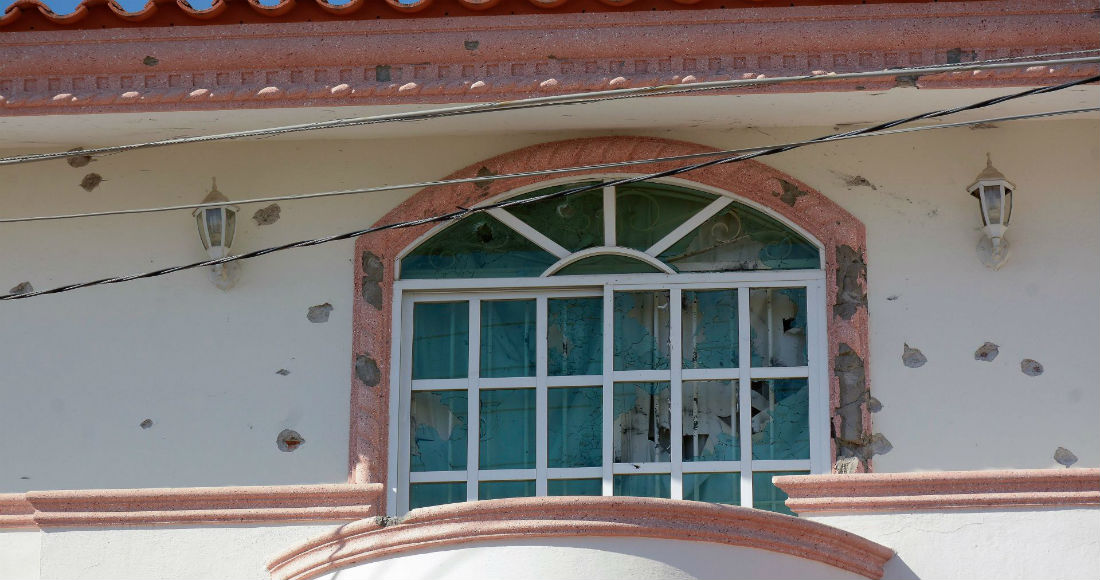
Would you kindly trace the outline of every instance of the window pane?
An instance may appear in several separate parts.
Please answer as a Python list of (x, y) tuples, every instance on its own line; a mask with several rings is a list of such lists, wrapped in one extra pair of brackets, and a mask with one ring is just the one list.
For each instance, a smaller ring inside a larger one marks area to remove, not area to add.
[(775, 460), (798, 459), (809, 459), (810, 440), (808, 422), (808, 379), (778, 379), (752, 382), (752, 439), (753, 459)]
[(508, 300), (504, 301), (481, 301), (481, 331), (480, 376), (488, 378), (499, 377), (535, 376), (535, 330), (536, 304), (534, 300)]
[(647, 474), (643, 475), (615, 475), (613, 479), (613, 492), (615, 496), (624, 496), (666, 498), (671, 498), (671, 476), (667, 474)]
[(469, 303), (463, 302), (423, 302), (414, 304), (412, 379), (424, 379), (462, 378), (468, 376), (469, 343)]
[(544, 249), (487, 214), (478, 214), (464, 219), (442, 231), (420, 245), (401, 260), (401, 279), (472, 278), (537, 277), (558, 259)]
[(787, 494), (772, 483), (772, 477), (788, 475), (804, 475), (809, 473), (804, 471), (786, 471), (782, 472), (758, 472), (753, 474), (753, 508), (761, 509), (794, 516), (795, 515), (784, 503), (788, 498)]
[(666, 382), (653, 382), (649, 383), (614, 383), (614, 461), (618, 463), (662, 462), (670, 461), (670, 384)]
[(559, 270), (555, 275), (615, 274), (638, 273), (657, 273), (661, 271), (651, 265), (634, 258), (626, 256), (609, 255), (598, 255), (581, 259)]
[(552, 388), (548, 390), (548, 466), (553, 468), (564, 467), (597, 467), (602, 465), (602, 387), (577, 387), (575, 388)]
[(410, 485), (410, 509), (460, 502), (466, 501), (466, 482), (448, 482), (446, 483), (414, 483)]
[(414, 391), (411, 395), (411, 471), (448, 471), (465, 470), (467, 462), (467, 432), (468, 396), (466, 391), (453, 391)]
[(552, 376), (579, 375), (602, 375), (603, 299), (599, 297), (583, 298), (548, 299), (548, 373)]
[(683, 499), (688, 500), (733, 505), (740, 505), (740, 473), (683, 473)]
[(750, 207), (733, 202), (727, 209), (714, 216), (660, 255), (658, 258), (682, 272), (717, 271), (739, 271), (777, 269), (816, 269), (821, 268), (818, 249), (806, 239), (780, 222)]
[(739, 367), (737, 314), (738, 310), (737, 289), (724, 290), (698, 291), (684, 290), (682, 296), (682, 368), (700, 369), (733, 368)]
[(570, 479), (548, 480), (548, 496), (602, 496), (602, 479)]
[(621, 185), (616, 188), (616, 240), (618, 245), (644, 251), (663, 238), (679, 225), (689, 219), (718, 197), (671, 185), (652, 183)]
[(480, 391), (480, 417), (479, 470), (535, 468), (535, 389), (494, 389)]
[(737, 424), (738, 412), (738, 380), (715, 380), (683, 382), (682, 414), (683, 438), (683, 461), (736, 461), (740, 459)]
[(807, 308), (805, 288), (764, 288), (750, 290), (751, 359), (753, 367), (794, 367), (807, 365)]
[(479, 482), (478, 489), (478, 500), (500, 499), (516, 497), (531, 497), (535, 496), (535, 480), (520, 480), (518, 481), (487, 481)]
[(631, 292), (615, 292), (614, 297), (614, 370), (660, 370), (669, 369), (669, 291)]
[[(568, 250), (575, 252), (586, 248), (603, 245), (604, 238), (603, 225), (603, 198), (602, 187), (594, 190), (565, 197), (509, 207), (506, 210)], [(596, 182), (585, 182), (547, 188), (516, 198), (521, 199), (574, 188)]]

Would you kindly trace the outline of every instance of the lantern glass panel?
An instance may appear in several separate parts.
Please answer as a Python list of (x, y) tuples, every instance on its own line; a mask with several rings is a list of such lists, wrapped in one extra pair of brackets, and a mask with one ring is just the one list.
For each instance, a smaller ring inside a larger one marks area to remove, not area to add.
[(1013, 191), (1011, 188), (1005, 187), (1004, 208), (1004, 225), (1009, 225), (1012, 213)]
[(1002, 225), (1002, 192), (1000, 186), (982, 186), (982, 203), (984, 207), (986, 219), (986, 225)]
[(223, 246), (222, 239), (222, 232), (223, 228), (222, 217), (222, 208), (205, 209), (206, 223), (206, 229), (209, 240), (210, 247), (218, 247)]
[(236, 212), (227, 208), (225, 210), (225, 236), (224, 246), (227, 248), (231, 247), (233, 243), (235, 231), (235, 218)]
[(200, 210), (195, 216), (198, 230), (200, 235), (200, 240), (206, 250), (210, 248), (206, 232), (204, 217), (204, 212)]

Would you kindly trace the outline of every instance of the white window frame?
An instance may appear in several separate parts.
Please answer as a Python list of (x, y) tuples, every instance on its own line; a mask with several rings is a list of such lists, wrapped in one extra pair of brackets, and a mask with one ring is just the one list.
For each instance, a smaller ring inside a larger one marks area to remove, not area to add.
[[(816, 245), (824, 261), (824, 248), (813, 236), (767, 208), (713, 188), (679, 179), (666, 179), (668, 183), (719, 195), (716, 200), (643, 253), (614, 246), (614, 222), (605, 224), (605, 247), (571, 253), (503, 210), (490, 210), (490, 214), (560, 259), (540, 276), (523, 278), (429, 279), (399, 280), (393, 284), (387, 489), (389, 512), (395, 516), (408, 512), (409, 483), (455, 481), (454, 472), (413, 472), (409, 471), (411, 391), (422, 389), (446, 389), (448, 380), (411, 381), (413, 303), (421, 302), (469, 301), (470, 377), (452, 380), (468, 389), (467, 502), (478, 499), (479, 388), (523, 387), (526, 380), (536, 388), (536, 469), (494, 470), (491, 481), (535, 479), (537, 496), (547, 495), (547, 479), (572, 478), (603, 478), (603, 496), (612, 495), (614, 474), (671, 473), (671, 498), (682, 499), (682, 474), (696, 472), (740, 472), (741, 505), (752, 506), (752, 473), (763, 471), (804, 471), (826, 473), (830, 470), (828, 353), (824, 269), (671, 274), (663, 273), (553, 276), (559, 269), (587, 256), (612, 253), (649, 261), (734, 201), (761, 211)], [(669, 290), (671, 304), (679, 304), (682, 290), (738, 289), (739, 368), (717, 370), (681, 369), (680, 308), (670, 308), (670, 370), (651, 371), (615, 371), (590, 377), (547, 377), (546, 358), (547, 300), (570, 296), (604, 296), (603, 369), (613, 369), (612, 297), (615, 291)], [(671, 462), (655, 464), (613, 464), (613, 386), (614, 382), (655, 380), (671, 382)], [(733, 379), (738, 381), (740, 408), (739, 422), (740, 462), (682, 462), (682, 384), (683, 380)], [(810, 460), (752, 460), (751, 415), (751, 380), (804, 377), (808, 380), (809, 402)], [(547, 392), (556, 386), (600, 386), (604, 387), (603, 460), (602, 467), (547, 468)], [(807, 295), (807, 367), (751, 367), (749, 288), (805, 287)], [(480, 301), (503, 299), (536, 299), (536, 378), (479, 379)], [(503, 197), (510, 197), (557, 184), (598, 179), (602, 176), (582, 176), (544, 182), (510, 192)], [(614, 214), (614, 188), (604, 188), (605, 217)], [(446, 226), (440, 226), (423, 235), (399, 256), (396, 272), (400, 272), (400, 258)]]

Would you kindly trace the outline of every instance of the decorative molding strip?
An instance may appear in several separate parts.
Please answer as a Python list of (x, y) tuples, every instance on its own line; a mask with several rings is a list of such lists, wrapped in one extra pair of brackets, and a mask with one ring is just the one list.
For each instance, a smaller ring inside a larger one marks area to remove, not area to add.
[(783, 476), (774, 478), (775, 484), (788, 494), (787, 506), (800, 515), (878, 511), (950, 510), (955, 509), (1077, 506), (1100, 506), (1100, 469), (1060, 469), (1056, 470), (1025, 470), (827, 475)]
[(381, 518), (359, 521), (305, 543), (274, 558), (267, 566), (274, 579), (285, 580), (306, 580), (337, 569), (391, 555), (481, 541), (522, 540), (531, 538), (585, 536), (651, 538), (715, 543), (761, 549), (825, 563), (872, 579), (882, 578), (884, 565), (894, 554), (893, 550), (850, 533), (817, 523), (763, 511), (739, 507), (661, 499), (622, 497), (544, 497), (507, 499), (453, 504), (413, 510), (398, 524)]
[(0, 495), (0, 527), (96, 527), (233, 524), (264, 522), (272, 523), (314, 521), (351, 521), (376, 515), (383, 490), (382, 484), (326, 484), (306, 485), (239, 487), (39, 491)]
[[(0, 69), (0, 112), (9, 115), (31, 115), (285, 107), (470, 102), (599, 89), (712, 80), (800, 75), (815, 71), (849, 72), (986, 59), (1099, 47), (1092, 14), (1100, 8), (1100, 0), (1050, 2), (1039, 9), (1029, 0), (851, 6), (843, 11), (823, 6), (677, 11), (478, 16), (444, 18), (99, 30), (14, 32), (0, 34), (5, 60)], [(792, 83), (748, 89), (752, 92), (798, 92), (883, 90), (897, 86), (936, 88), (1019, 86), (1051, 83), (1094, 74), (1095, 66), (1083, 65), (1053, 69), (1007, 70), (897, 78)], [(80, 58), (56, 59), (58, 52), (78, 53)]]
[(9, 528), (15, 528), (36, 527), (33, 517), (34, 509), (22, 493), (12, 493), (10, 494), (0, 494), (0, 529)]

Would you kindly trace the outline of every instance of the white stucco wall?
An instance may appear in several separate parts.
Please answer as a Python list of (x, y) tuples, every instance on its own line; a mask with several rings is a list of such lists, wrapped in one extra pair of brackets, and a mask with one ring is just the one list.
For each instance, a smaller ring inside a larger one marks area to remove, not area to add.
[[(1100, 466), (1100, 443), (1095, 436), (1095, 410), (1100, 404), (1098, 381), (1100, 238), (1098, 123), (1094, 121), (1031, 121), (980, 130), (957, 129), (803, 148), (765, 161), (825, 193), (867, 224), (872, 392), (885, 405), (873, 420), (895, 449), (874, 459), (878, 471), (1056, 467), (1051, 455), (1059, 445), (1072, 450), (1084, 466)], [(283, 484), (345, 481), (347, 474), (348, 403), (351, 368), (352, 241), (268, 256), (245, 263), (239, 287), (222, 293), (199, 271), (0, 305), (0, 425), (6, 440), (22, 443), (0, 447), (0, 492), (39, 489)], [(199, 201), (213, 176), (229, 198), (299, 193), (440, 178), (464, 166), (522, 146), (581, 135), (537, 132), (396, 140), (261, 141), (148, 150), (99, 159), (79, 170), (61, 161), (4, 168), (0, 191), (4, 216), (45, 214)], [(203, 259), (190, 213), (182, 212), (0, 226), (2, 290), (29, 280), (37, 289)], [(408, 194), (389, 193), (283, 203), (281, 220), (259, 228), (249, 218), (258, 206), (242, 208), (237, 252), (371, 225)], [(984, 165), (986, 152), (1019, 189), (1011, 228), (1012, 258), (1000, 272), (987, 271), (976, 259), (979, 213), (964, 189)], [(648, 133), (720, 147), (756, 145), (825, 134), (833, 127), (721, 131), (681, 129)], [(278, 451), (275, 438), (283, 428), (298, 430), (307, 442), (293, 454)], [(929, 363), (918, 369), (905, 368), (900, 359), (904, 342), (925, 352)], [(975, 362), (972, 352), (987, 340), (1001, 345), (994, 363)], [(327, 302), (334, 306), (328, 323), (307, 322), (307, 308)], [(1018, 368), (1023, 357), (1041, 361), (1045, 374), (1027, 377)], [(90, 193), (77, 185), (92, 170), (105, 180)], [(845, 186), (845, 176), (859, 175), (876, 186)]]
[(40, 577), (41, 545), (41, 539), (42, 533), (37, 530), (0, 530), (0, 580), (36, 580)]
[(957, 511), (820, 516), (809, 519), (852, 532), (892, 548), (897, 554), (886, 565), (884, 578), (888, 580), (997, 578), (1002, 579), (1091, 579), (1100, 577), (1100, 509), (1066, 508), (1062, 509), (1021, 509), (990, 511)]

